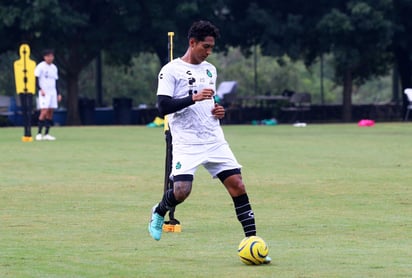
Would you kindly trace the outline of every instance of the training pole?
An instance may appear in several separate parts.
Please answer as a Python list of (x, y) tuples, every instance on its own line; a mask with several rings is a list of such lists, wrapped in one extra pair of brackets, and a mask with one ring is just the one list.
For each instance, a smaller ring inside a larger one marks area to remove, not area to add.
[[(166, 114), (164, 124), (164, 130), (166, 145), (165, 171), (164, 182), (164, 192), (170, 189), (173, 189), (173, 182), (170, 178), (172, 167), (172, 138), (168, 123), (168, 117)], [(169, 220), (164, 222), (163, 230), (167, 232), (181, 232), (181, 226), (179, 221), (174, 217), (175, 207), (172, 207), (169, 212)], [(169, 62), (173, 60), (173, 40), (174, 32), (168, 32), (168, 58)]]

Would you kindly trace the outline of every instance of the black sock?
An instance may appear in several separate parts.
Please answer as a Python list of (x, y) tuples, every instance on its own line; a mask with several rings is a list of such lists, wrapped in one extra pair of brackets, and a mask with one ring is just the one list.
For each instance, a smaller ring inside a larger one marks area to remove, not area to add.
[(181, 203), (180, 201), (176, 200), (175, 195), (174, 197), (173, 189), (169, 189), (169, 190), (165, 192), (161, 201), (157, 207), (155, 211), (155, 212), (164, 217), (167, 212), (168, 211), (173, 207), (174, 207)]
[(45, 123), (43, 120), (39, 120), (38, 123), (38, 134), (41, 134), (42, 133), (42, 129)]
[(232, 198), (234, 203), (237, 218), (241, 224), (243, 228), (246, 237), (252, 236), (256, 235), (256, 229), (254, 215), (253, 211), (249, 202), (248, 196), (245, 192), (245, 194), (235, 197)]
[(45, 134), (48, 134), (49, 132), (50, 127), (52, 122), (50, 121), (52, 120), (46, 119), (45, 122)]

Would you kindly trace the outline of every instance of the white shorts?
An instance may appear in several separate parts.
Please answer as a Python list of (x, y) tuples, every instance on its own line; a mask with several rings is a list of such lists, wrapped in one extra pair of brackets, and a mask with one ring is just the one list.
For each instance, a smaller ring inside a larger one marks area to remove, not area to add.
[(221, 143), (217, 144), (193, 145), (183, 145), (173, 146), (173, 156), (171, 176), (184, 175), (194, 175), (197, 169), (202, 164), (214, 179), (219, 173), (226, 170), (237, 169), (242, 167), (237, 161), (232, 151), (227, 143)]
[(39, 91), (38, 102), (38, 108), (41, 109), (46, 109), (51, 108), (56, 109), (58, 108), (57, 93), (56, 91), (48, 91), (43, 97)]

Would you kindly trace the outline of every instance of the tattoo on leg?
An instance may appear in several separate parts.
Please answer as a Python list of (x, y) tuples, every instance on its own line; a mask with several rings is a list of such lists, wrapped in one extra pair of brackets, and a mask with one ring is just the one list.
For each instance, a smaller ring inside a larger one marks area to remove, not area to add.
[(174, 183), (174, 194), (176, 199), (180, 201), (184, 201), (189, 195), (191, 191), (192, 187), (192, 182), (190, 181), (177, 181), (175, 182)]

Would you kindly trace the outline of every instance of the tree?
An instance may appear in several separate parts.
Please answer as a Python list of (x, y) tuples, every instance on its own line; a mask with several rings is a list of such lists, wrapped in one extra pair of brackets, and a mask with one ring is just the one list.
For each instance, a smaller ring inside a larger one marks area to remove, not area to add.
[(167, 56), (167, 31), (177, 31), (176, 39), (182, 43), (178, 43), (176, 50), (186, 46), (186, 31), (190, 22), (205, 16), (213, 17), (214, 11), (224, 1), (217, 1), (211, 4), (204, 0), (192, 1), (162, 1), (158, 0), (146, 1), (111, 0), (101, 1), (96, 0), (86, 1), (62, 0), (22, 1), (9, 1), (0, 2), (0, 36), (9, 39), (0, 41), (0, 52), (17, 49), (18, 45), (23, 41), (29, 43), (35, 51), (47, 47), (52, 47), (56, 49), (56, 62), (60, 68), (61, 77), (66, 80), (67, 92), (68, 124), (76, 124), (80, 122), (78, 110), (78, 80), (80, 72), (103, 50), (109, 62), (116, 64), (128, 64), (131, 60), (132, 54), (136, 54), (142, 51), (156, 53), (162, 62), (166, 62)]
[[(394, 35), (392, 40), (391, 49), (394, 54), (395, 65), (398, 70), (402, 87), (402, 91), (407, 88), (412, 88), (412, 39), (410, 35), (412, 31), (412, 23), (410, 19), (410, 16), (412, 12), (412, 0), (393, 0), (393, 13), (388, 14), (388, 18), (393, 19), (394, 27)], [(406, 95), (402, 93), (403, 99), (403, 110), (406, 111), (406, 106), (408, 105), (408, 101)]]
[[(321, 0), (304, 2), (295, 0), (285, 1), (275, 1), (264, 0), (260, 1), (230, 1), (232, 10), (227, 20), (240, 23), (236, 25), (225, 24), (231, 31), (231, 41), (247, 49), (253, 44), (260, 44), (264, 53), (279, 57), (285, 54), (294, 59), (304, 59), (308, 65), (312, 64), (317, 58), (326, 53), (332, 53), (335, 58), (336, 83), (343, 86), (343, 121), (351, 121), (351, 98), (353, 83), (361, 84), (369, 78), (387, 73), (391, 64), (391, 56), (388, 50), (393, 32), (391, 22), (385, 16), (391, 8), (390, 1), (368, 1), (356, 0), (348, 2), (340, 0), (330, 1)], [(235, 8), (235, 2), (242, 8)], [(241, 30), (233, 30), (237, 28)]]
[(264, 55), (281, 57), (285, 54), (295, 60), (304, 59), (309, 66), (324, 53), (331, 53), (335, 56), (336, 82), (343, 85), (344, 120), (350, 120), (352, 84), (360, 84), (369, 78), (386, 73), (392, 61), (388, 47), (391, 43), (393, 31), (393, 18), (397, 25), (397, 41), (392, 45), (405, 87), (411, 79), (412, 65), (409, 49), (410, 41), (402, 42), (401, 36), (407, 37), (409, 25), (407, 12), (412, 0), (394, 0), (394, 10), (392, 18), (392, 0), (373, 0), (321, 0), (309, 1), (291, 0), (287, 1), (273, 0), (219, 0), (212, 2), (204, 0), (180, 1), (176, 0), (164, 1), (157, 0), (145, 1), (111, 0), (99, 1), (49, 0), (19, 1), (5, 0), (0, 3), (0, 35), (8, 40), (0, 40), (0, 53), (16, 49), (22, 41), (30, 43), (34, 54), (44, 47), (52, 47), (56, 49), (57, 63), (67, 84), (68, 123), (75, 124), (79, 123), (77, 102), (78, 94), (78, 78), (81, 71), (100, 53), (104, 50), (106, 60), (114, 64), (129, 64), (133, 55), (143, 51), (157, 54), (162, 64), (167, 61), (167, 31), (175, 31), (175, 56), (182, 55), (187, 45), (186, 31), (191, 22), (200, 19), (209, 19), (220, 27), (222, 36), (215, 50), (227, 50), (229, 46), (240, 46), (245, 54), (250, 54), (251, 46), (259, 45)]
[(322, 44), (328, 46), (328, 50), (334, 55), (336, 64), (335, 68), (336, 74), (335, 76), (337, 83), (343, 85), (343, 121), (351, 121), (352, 90), (354, 83), (358, 85), (362, 84), (372, 77), (384, 75), (388, 73), (391, 65), (391, 56), (388, 50), (392, 36), (392, 23), (386, 19), (383, 9), (387, 9), (389, 7), (376, 5), (374, 7), (363, 1), (354, 1), (348, 3), (346, 7), (340, 10), (332, 9), (328, 14), (324, 15), (317, 25), (318, 30)]
[(39, 48), (52, 47), (56, 49), (56, 62), (59, 67), (61, 77), (66, 80), (67, 90), (68, 124), (79, 124), (78, 105), (77, 101), (78, 93), (78, 80), (81, 70), (91, 62), (101, 50), (106, 50), (118, 58), (125, 60), (134, 52), (145, 45), (136, 43), (136, 35), (145, 26), (140, 21), (139, 15), (143, 14), (143, 7), (137, 3), (126, 1), (69, 1), (45, 0), (41, 1), (4, 1), (0, 4), (1, 34), (10, 40), (2, 40), (0, 51), (14, 48), (22, 41), (28, 42), (39, 54)]

